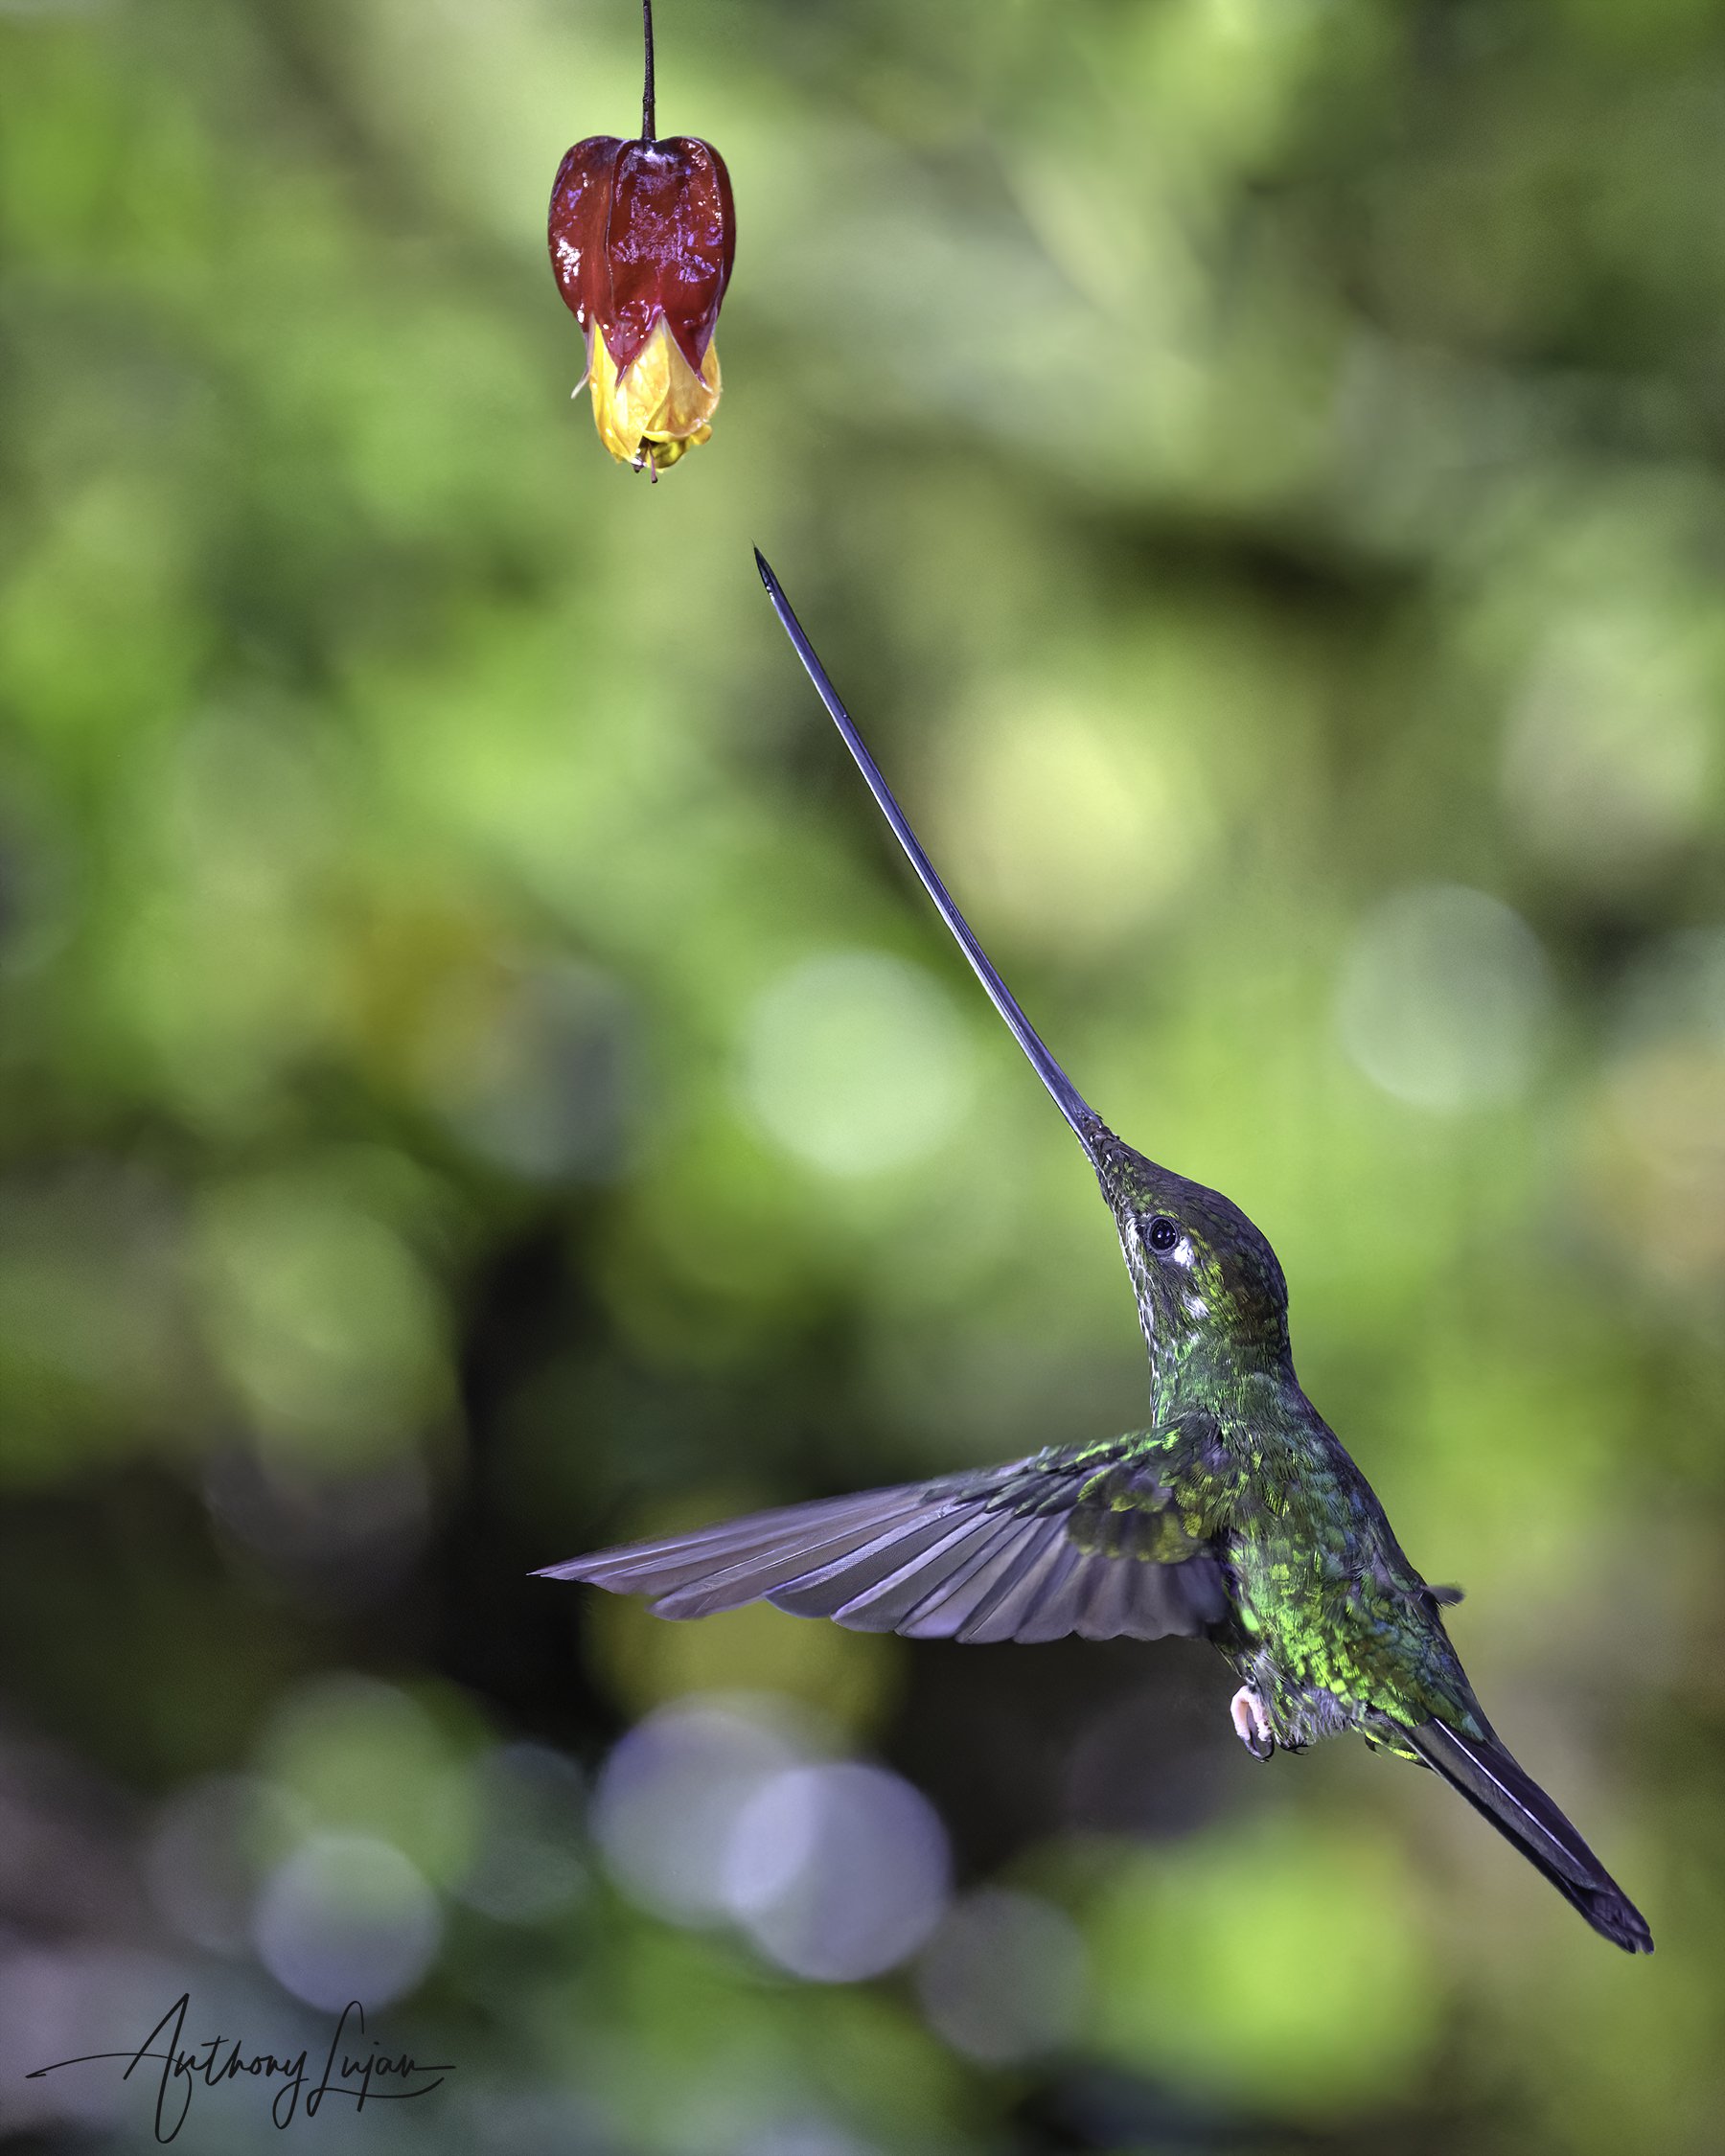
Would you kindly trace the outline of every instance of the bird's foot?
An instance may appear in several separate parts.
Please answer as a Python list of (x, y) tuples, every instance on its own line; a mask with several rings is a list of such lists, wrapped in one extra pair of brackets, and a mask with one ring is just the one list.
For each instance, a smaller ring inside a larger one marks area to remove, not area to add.
[(1249, 1686), (1241, 1686), (1230, 1703), (1230, 1714), (1236, 1733), (1249, 1752), (1260, 1761), (1267, 1761), (1277, 1747), (1263, 1703), (1258, 1694)]

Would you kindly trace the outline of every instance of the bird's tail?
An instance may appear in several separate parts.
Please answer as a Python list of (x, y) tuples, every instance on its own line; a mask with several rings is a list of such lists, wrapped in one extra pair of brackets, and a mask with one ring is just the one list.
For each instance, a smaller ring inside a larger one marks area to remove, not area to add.
[(1574, 1826), (1501, 1746), (1489, 1738), (1464, 1734), (1447, 1723), (1433, 1720), (1403, 1733), (1422, 1758), (1511, 1842), (1602, 1936), (1629, 1953), (1651, 1953), (1654, 1945), (1647, 1923), (1614, 1882)]

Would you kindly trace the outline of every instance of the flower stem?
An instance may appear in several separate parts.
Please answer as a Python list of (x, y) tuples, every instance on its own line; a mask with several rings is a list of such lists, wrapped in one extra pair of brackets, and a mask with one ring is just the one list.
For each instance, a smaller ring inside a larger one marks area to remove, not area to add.
[(645, 54), (642, 139), (649, 144), (656, 140), (656, 97), (654, 38), (652, 0), (642, 0)]

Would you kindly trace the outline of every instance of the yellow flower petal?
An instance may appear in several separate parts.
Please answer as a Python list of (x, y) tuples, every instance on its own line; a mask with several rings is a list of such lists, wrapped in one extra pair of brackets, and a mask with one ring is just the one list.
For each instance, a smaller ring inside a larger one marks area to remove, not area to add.
[(617, 461), (662, 470), (711, 437), (710, 421), (720, 400), (722, 385), (716, 344), (709, 342), (699, 377), (689, 366), (661, 316), (639, 352), (619, 377), (603, 334), (593, 337), (589, 380), (596, 426), (602, 440)]

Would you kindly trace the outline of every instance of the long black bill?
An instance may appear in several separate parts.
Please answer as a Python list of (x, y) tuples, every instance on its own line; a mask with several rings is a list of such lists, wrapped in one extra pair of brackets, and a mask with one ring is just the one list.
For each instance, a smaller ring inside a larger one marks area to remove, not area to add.
[(1095, 1138), (1102, 1126), (1041, 1040), (976, 938), (933, 867), (836, 691), (768, 562), (757, 548), (754, 557), (768, 595), (795, 651), (906, 855), (997, 1010), (1006, 1022), (1092, 1163), (1096, 1165)]

